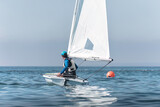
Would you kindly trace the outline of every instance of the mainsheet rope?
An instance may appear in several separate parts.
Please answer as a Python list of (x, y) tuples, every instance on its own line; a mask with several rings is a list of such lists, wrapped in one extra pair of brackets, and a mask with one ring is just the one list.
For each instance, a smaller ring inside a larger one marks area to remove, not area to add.
[[(82, 65), (86, 60), (87, 59), (83, 59), (81, 63), (78, 64), (78, 67)], [(74, 58), (74, 60), (77, 60), (77, 58)]]
[(99, 71), (103, 70), (103, 69), (113, 61), (113, 59), (110, 61), (109, 62), (99, 69), (94, 71), (93, 74), (92, 74), (85, 79), (83, 81), (87, 80)]
[(87, 59), (83, 60), (80, 64), (77, 65), (80, 66), (86, 61), (86, 60)]

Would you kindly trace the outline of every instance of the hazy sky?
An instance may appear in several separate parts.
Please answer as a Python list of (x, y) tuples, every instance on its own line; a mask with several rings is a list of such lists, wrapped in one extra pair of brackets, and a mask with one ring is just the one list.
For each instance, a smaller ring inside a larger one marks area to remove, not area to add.
[[(61, 58), (60, 54), (62, 50), (67, 50), (70, 31), (73, 13), (74, 8), (75, 0), (0, 0), (0, 66), (54, 66), (61, 65), (63, 60)], [(160, 0), (107, 0), (108, 16), (109, 35), (110, 45), (110, 50), (111, 56), (115, 61), (110, 65), (114, 66), (118, 65), (129, 66), (138, 66), (136, 65), (145, 66), (159, 66), (160, 64), (160, 6)]]

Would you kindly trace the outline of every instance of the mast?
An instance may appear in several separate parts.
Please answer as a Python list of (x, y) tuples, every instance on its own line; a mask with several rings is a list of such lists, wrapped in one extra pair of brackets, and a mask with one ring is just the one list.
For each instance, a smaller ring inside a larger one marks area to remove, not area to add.
[(74, 10), (73, 16), (71, 29), (69, 41), (68, 48), (68, 55), (70, 53), (70, 49), (73, 35), (73, 31), (75, 24), (76, 19), (75, 21), (76, 17), (76, 15), (79, 3), (80, 0), (76, 0)]

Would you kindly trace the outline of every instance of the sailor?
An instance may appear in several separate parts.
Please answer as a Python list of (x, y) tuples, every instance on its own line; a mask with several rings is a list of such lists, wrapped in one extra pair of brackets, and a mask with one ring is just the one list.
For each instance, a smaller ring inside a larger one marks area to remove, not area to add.
[(63, 51), (61, 54), (61, 55), (64, 60), (64, 62), (63, 66), (64, 66), (63, 70), (59, 73), (58, 74), (57, 76), (68, 77), (72, 78), (76, 78), (76, 71), (78, 67), (71, 58), (69, 58), (66, 51)]

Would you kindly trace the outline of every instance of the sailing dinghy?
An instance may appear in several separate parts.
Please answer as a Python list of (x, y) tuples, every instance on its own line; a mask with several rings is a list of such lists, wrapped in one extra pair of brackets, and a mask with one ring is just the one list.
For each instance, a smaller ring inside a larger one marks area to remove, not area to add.
[[(72, 58), (78, 58), (82, 59), (86, 61), (88, 60), (93, 61), (106, 61), (108, 66), (108, 64), (113, 60), (110, 57), (109, 47), (108, 34), (107, 14), (106, 5), (106, 0), (76, 0), (76, 2), (73, 17), (72, 25), (69, 42), (68, 49), (68, 56)], [(43, 75), (45, 78), (47, 82), (59, 85), (69, 85), (80, 84), (84, 84), (88, 83), (87, 79), (83, 79), (78, 77), (76, 78), (57, 77), (56, 75), (58, 75), (55, 73), (48, 73)]]

